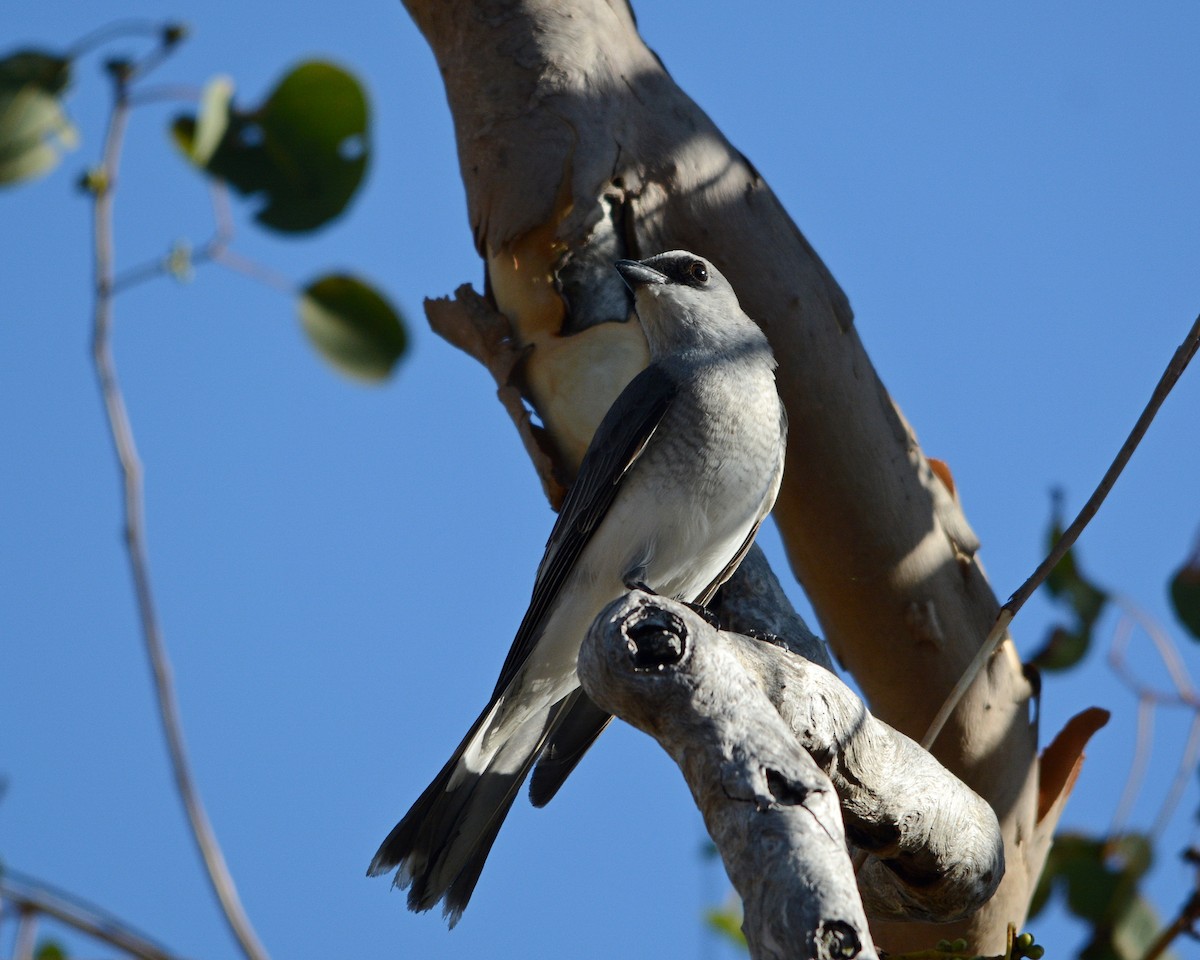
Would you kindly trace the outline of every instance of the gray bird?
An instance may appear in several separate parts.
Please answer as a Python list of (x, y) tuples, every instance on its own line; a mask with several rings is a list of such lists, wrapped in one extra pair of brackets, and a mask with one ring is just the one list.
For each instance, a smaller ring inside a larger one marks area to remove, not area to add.
[(778, 494), (784, 462), (786, 416), (774, 383), (775, 360), (763, 332), (742, 311), (732, 287), (708, 261), (685, 251), (670, 251), (642, 261), (620, 260), (614, 265), (634, 293), (635, 305), (649, 344), (651, 362), (620, 394), (598, 427), (552, 531), (537, 574), (530, 603), (488, 704), (446, 765), (380, 847), (368, 869), (371, 877), (397, 868), (395, 884), (409, 888), (409, 909), (425, 911), (444, 898), (446, 916), (453, 927), (468, 903), (488, 853), (523, 780), (537, 761), (529, 792), (535, 806), (546, 804), (611, 718), (582, 692), (576, 672), (577, 655), (589, 626), (607, 604), (635, 586), (684, 601), (706, 603), (739, 564)]

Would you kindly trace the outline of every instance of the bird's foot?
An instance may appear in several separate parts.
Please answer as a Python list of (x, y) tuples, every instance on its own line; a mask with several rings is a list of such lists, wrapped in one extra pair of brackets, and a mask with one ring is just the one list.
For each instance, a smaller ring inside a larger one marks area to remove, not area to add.
[(751, 629), (740, 631), (743, 635), (757, 641), (770, 644), (785, 649), (790, 649), (788, 643), (781, 637), (773, 633)]
[(707, 622), (712, 627), (717, 630), (723, 629), (721, 624), (715, 613), (703, 604), (685, 601), (684, 605)]

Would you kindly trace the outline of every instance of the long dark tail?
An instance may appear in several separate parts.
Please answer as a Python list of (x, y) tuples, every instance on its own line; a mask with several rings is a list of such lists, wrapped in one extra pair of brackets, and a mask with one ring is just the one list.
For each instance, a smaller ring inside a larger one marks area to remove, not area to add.
[(368, 868), (368, 876), (376, 876), (397, 868), (395, 884), (408, 890), (408, 907), (423, 912), (444, 899), (444, 912), (452, 928), (457, 923), (471, 896), (490, 849), (520, 787), (558, 720), (564, 700), (546, 707), (516, 719), (505, 718), (502, 704), (489, 704), (443, 769), (383, 842)]
[(614, 717), (593, 703), (580, 688), (563, 700), (563, 705), (554, 725), (554, 731), (540, 755), (530, 783), (530, 800), (535, 807), (542, 807), (551, 800), (590, 747)]

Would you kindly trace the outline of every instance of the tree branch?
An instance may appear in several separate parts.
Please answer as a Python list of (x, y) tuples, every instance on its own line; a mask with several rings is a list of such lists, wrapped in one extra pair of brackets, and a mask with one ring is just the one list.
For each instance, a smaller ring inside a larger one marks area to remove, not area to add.
[[(834, 917), (856, 929), (853, 912), (844, 914), (846, 884), (854, 885), (853, 871), (843, 875), (844, 840), (837, 841), (843, 856), (831, 858), (810, 831), (812, 819), (778, 825), (747, 817), (745, 784), (756, 784), (757, 812), (800, 804), (820, 821), (823, 837), (844, 835), (870, 855), (857, 879), (866, 913), (874, 918), (944, 922), (969, 916), (992, 896), (1004, 872), (1003, 841), (997, 819), (987, 804), (914, 742), (871, 716), (857, 697), (827, 669), (790, 652), (782, 640), (778, 645), (716, 630), (680, 603), (636, 592), (613, 603), (596, 621), (580, 656), (580, 676), (589, 695), (600, 705), (656, 738), (681, 767), (746, 907), (748, 941), (762, 945), (772, 936), (752, 928), (766, 916), (804, 909), (808, 914), (787, 913), (793, 936), (818, 931)], [(831, 819), (808, 799), (827, 797), (841, 811)], [(764, 867), (759, 857), (780, 858), (773, 867)]]
[(1177, 937), (1187, 934), (1194, 936), (1196, 925), (1200, 920), (1200, 889), (1192, 893), (1175, 918), (1156, 938), (1141, 960), (1158, 960), (1169, 948), (1171, 944)]
[(1045, 580), (1074, 544), (1086, 526), (1096, 514), (1140, 443), (1161, 406), (1200, 347), (1200, 316), (1197, 317), (1187, 335), (1174, 353), (1141, 414), (1093, 493), (1038, 567), (1002, 606), (986, 639), (935, 715), (922, 739), (923, 746), (931, 748), (960, 701), (1006, 636), (1008, 626), (1027, 600)]
[(94, 294), (92, 356), (123, 483), (124, 536), (135, 592), (139, 620), (153, 677), (159, 712), (176, 786), (211, 885), (232, 932), (248, 960), (267, 960), (268, 956), (245, 913), (191, 774), (167, 653), (156, 614), (145, 541), (142, 467), (116, 371), (111, 344), (114, 284), (113, 201), (117, 181), (123, 137), (130, 109), (127, 76), (114, 76), (115, 95), (106, 135), (100, 174), (91, 178), (94, 194), (93, 214)]
[(680, 766), (744, 906), (743, 931), (755, 960), (799, 960), (803, 958), (876, 958), (846, 847), (834, 788), (774, 711), (722, 635), (682, 605), (635, 592), (613, 603), (598, 617), (580, 653), (579, 669), (584, 688), (596, 703), (653, 736)]
[(179, 960), (178, 956), (105, 911), (63, 892), (7, 868), (0, 876), (0, 898), (11, 902), (23, 916), (32, 917), (40, 914), (54, 919), (141, 960)]

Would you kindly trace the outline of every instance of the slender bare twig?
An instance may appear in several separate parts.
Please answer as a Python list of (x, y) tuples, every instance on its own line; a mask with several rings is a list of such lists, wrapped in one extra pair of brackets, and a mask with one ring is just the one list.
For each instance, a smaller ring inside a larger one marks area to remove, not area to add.
[[(0, 894), (19, 910), (22, 917), (46, 916), (73, 928), (141, 960), (178, 960), (178, 956), (124, 922), (103, 910), (80, 899), (6, 868), (0, 879)], [(22, 957), (19, 947), (14, 950), (14, 957)]]
[(1193, 774), (1200, 751), (1200, 713), (1193, 716), (1185, 747), (1167, 795), (1151, 828), (1151, 836), (1157, 840), (1161, 835), (1183, 796), (1184, 791)]
[(1148, 768), (1153, 737), (1154, 716), (1154, 704), (1152, 700), (1140, 695), (1137, 710), (1136, 737), (1133, 758), (1130, 771), (1127, 777), (1109, 829), (1109, 835), (1114, 836), (1123, 832)]
[(930, 748), (964, 695), (1001, 643), (1014, 616), (1065, 555), (1102, 504), (1142, 439), (1158, 411), (1200, 346), (1200, 316), (1197, 316), (1188, 334), (1177, 349), (1155, 388), (1149, 401), (1108, 469), (1089, 499), (1036, 570), (1010, 597), (1001, 608), (993, 626), (976, 655), (939, 710), (922, 739), (922, 747)]
[(36, 941), (38, 911), (18, 903), (18, 917), (13, 949), (13, 960), (33, 960)]
[(1200, 708), (1200, 699), (1197, 695), (1196, 689), (1178, 649), (1162, 627), (1149, 614), (1128, 598), (1118, 595), (1114, 599), (1122, 608), (1126, 616), (1141, 626), (1153, 643), (1170, 676), (1180, 703), (1196, 708)]
[[(218, 180), (212, 183), (212, 196), (214, 223), (214, 234), (190, 256), (190, 266), (198, 266), (213, 263), (252, 279), (289, 296), (296, 295), (296, 284), (287, 277), (265, 265), (237, 253), (230, 248), (234, 235), (234, 224), (230, 207), (228, 186)], [(126, 269), (113, 278), (110, 293), (115, 295), (137, 285), (175, 272), (172, 262), (172, 255), (150, 260)]]
[(197, 254), (196, 263), (205, 259), (260, 282), (288, 296), (293, 296), (296, 292), (296, 284), (287, 277), (263, 265), (244, 257), (224, 246), (211, 251), (203, 251)]
[(1164, 954), (1174, 940), (1182, 934), (1192, 932), (1200, 918), (1200, 891), (1195, 891), (1184, 904), (1174, 921), (1160, 933), (1144, 955), (1143, 960), (1155, 960)]
[(105, 141), (100, 176), (95, 181), (93, 212), (95, 297), (92, 348), (94, 364), (123, 481), (125, 538), (141, 627), (152, 672), (164, 734), (176, 784), (212, 886), (229, 925), (244, 954), (251, 960), (266, 960), (267, 955), (245, 913), (195, 785), (185, 747), (168, 657), (157, 619), (151, 587), (144, 532), (142, 468), (117, 375), (111, 347), (112, 303), (114, 288), (113, 201), (122, 144), (129, 111), (127, 78), (114, 76), (115, 96)]
[(295, 296), (296, 284), (284, 275), (266, 266), (241, 255), (230, 249), (235, 229), (230, 202), (230, 190), (223, 181), (213, 180), (211, 194), (214, 222), (214, 235), (193, 258), (194, 263), (212, 262), (248, 277), (289, 296)]
[(110, 295), (114, 296), (130, 288), (152, 279), (165, 275), (170, 272), (169, 257), (159, 257), (153, 260), (126, 269), (114, 277), (111, 286)]
[(123, 19), (97, 28), (78, 40), (69, 47), (66, 54), (67, 59), (75, 59), (118, 37), (127, 36), (161, 36), (162, 26), (158, 21), (146, 19)]
[[(1191, 711), (1193, 716), (1186, 743), (1166, 798), (1159, 810), (1151, 830), (1153, 836), (1159, 835), (1174, 812), (1191, 777), (1200, 753), (1200, 697), (1178, 649), (1161, 625), (1128, 598), (1116, 594), (1113, 599), (1121, 608), (1122, 614), (1116, 626), (1108, 659), (1110, 667), (1119, 679), (1138, 699), (1138, 735), (1133, 766), (1114, 817), (1113, 834), (1122, 828), (1144, 779), (1149, 759), (1149, 726), (1153, 711), (1160, 707), (1182, 707)], [(1139, 677), (1126, 655), (1136, 626), (1140, 626), (1153, 643), (1171, 680), (1172, 690), (1159, 689)]]

